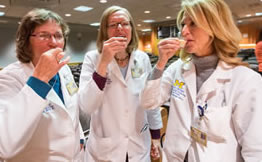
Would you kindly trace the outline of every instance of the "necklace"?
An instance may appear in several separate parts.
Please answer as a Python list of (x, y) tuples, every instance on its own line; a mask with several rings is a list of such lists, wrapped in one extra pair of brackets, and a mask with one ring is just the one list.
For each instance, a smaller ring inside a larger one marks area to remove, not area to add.
[(116, 61), (119, 62), (124, 61), (129, 58), (129, 53), (126, 57), (122, 58), (118, 58), (115, 56)]

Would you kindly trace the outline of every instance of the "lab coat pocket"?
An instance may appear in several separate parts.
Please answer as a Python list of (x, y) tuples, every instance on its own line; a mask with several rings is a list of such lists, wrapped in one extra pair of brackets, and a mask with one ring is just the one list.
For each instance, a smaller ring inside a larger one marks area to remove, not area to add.
[(207, 137), (209, 141), (212, 141), (218, 143), (226, 143), (227, 135), (229, 135), (231, 129), (230, 127), (231, 115), (231, 111), (230, 107), (226, 106), (222, 107), (208, 107), (208, 111), (205, 112), (205, 114), (200, 121), (200, 129), (205, 132), (207, 133)]
[(89, 153), (96, 159), (100, 161), (110, 161), (110, 157), (111, 159), (112, 157), (111, 155), (113, 146), (112, 139), (108, 137), (106, 138), (99, 137), (92, 133), (92, 135), (91, 133), (87, 142), (87, 148)]

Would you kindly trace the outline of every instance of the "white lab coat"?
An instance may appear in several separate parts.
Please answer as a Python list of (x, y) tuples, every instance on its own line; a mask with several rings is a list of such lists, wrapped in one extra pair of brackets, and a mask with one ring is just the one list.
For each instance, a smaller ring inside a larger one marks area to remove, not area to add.
[[(148, 81), (141, 95), (142, 105), (146, 108), (153, 108), (162, 103), (170, 99), (170, 107), (168, 123), (164, 148), (165, 161), (172, 162), (183, 162), (186, 152), (189, 151), (189, 162), (255, 162), (262, 161), (262, 131), (261, 127), (262, 119), (262, 80), (260, 75), (248, 68), (242, 66), (238, 66), (234, 68), (224, 62), (220, 61), (216, 69), (213, 73), (203, 84), (198, 93), (196, 91), (196, 76), (195, 67), (192, 62), (186, 63), (179, 60), (168, 67), (161, 78)], [(197, 106), (202, 105), (207, 101), (207, 108), (204, 118), (200, 123), (202, 131), (206, 132), (208, 137), (207, 148), (194, 141), (190, 136), (190, 127), (200, 121)]]
[[(160, 110), (152, 111), (149, 113), (140, 107), (139, 100), (139, 94), (141, 91), (148, 75), (151, 70), (151, 66), (148, 55), (143, 52), (137, 50), (131, 54), (126, 77), (124, 78), (115, 60), (112, 61), (108, 66), (107, 82), (103, 91), (99, 89), (92, 77), (99, 59), (101, 55), (96, 51), (87, 52), (81, 71), (79, 93), (80, 95), (79, 100), (81, 109), (91, 115), (90, 135), (86, 145), (87, 149), (86, 161), (89, 162), (97, 161), (110, 162), (124, 162), (128, 151), (129, 162), (150, 162), (150, 146), (151, 142), (149, 129), (148, 126), (149, 124), (151, 129), (160, 129), (162, 125)], [(135, 71), (136, 71), (133, 78), (131, 71)], [(148, 117), (152, 119), (152, 121), (148, 121)]]
[(24, 64), (19, 62), (15, 62), (0, 71), (0, 133), (0, 159), (6, 159), (7, 162), (32, 162), (71, 161), (82, 161), (79, 153), (80, 151), (80, 132), (82, 132), (79, 122), (79, 111), (76, 102), (77, 102), (76, 93), (71, 96), (68, 91), (65, 84), (68, 83), (68, 80), (73, 81), (73, 77), (68, 66), (64, 66), (59, 72), (61, 87), (65, 103), (65, 106), (53, 89), (50, 90), (45, 100), (40, 97), (33, 89), (26, 84), (26, 82), (33, 72), (34, 67), (33, 67), (32, 63)]

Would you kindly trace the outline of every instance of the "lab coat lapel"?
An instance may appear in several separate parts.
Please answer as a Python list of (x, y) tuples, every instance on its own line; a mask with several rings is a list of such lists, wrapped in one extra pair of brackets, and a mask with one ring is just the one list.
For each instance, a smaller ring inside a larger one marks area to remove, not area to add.
[(191, 98), (193, 102), (194, 103), (195, 103), (196, 95), (196, 74), (195, 67), (191, 62), (187, 62), (183, 64), (183, 69), (182, 67), (183, 71), (182, 74), (185, 81), (186, 86), (188, 86), (188, 90), (190, 94)]
[(109, 72), (111, 72), (114, 76), (115, 74), (116, 78), (120, 80), (120, 82), (122, 82), (125, 86), (126, 84), (126, 82), (123, 76), (117, 63), (115, 59), (113, 59), (111, 63), (110, 62), (108, 69), (109, 67)]
[[(75, 108), (72, 108), (72, 104), (75, 102), (73, 100), (72, 102), (72, 98), (66, 86), (67, 83), (71, 81), (73, 82), (73, 80), (66, 80), (66, 76), (67, 77), (70, 79), (71, 74), (66, 73), (69, 71), (67, 71), (63, 72), (64, 69), (62, 68), (59, 72), (60, 79), (61, 83), (61, 88), (64, 100), (64, 106), (65, 104), (64, 108), (67, 108), (64, 110), (66, 110), (71, 118), (72, 119), (74, 119), (75, 112)], [(72, 77), (71, 79), (73, 79)]]
[(130, 56), (130, 60), (129, 60), (127, 72), (125, 80), (127, 81), (131, 75), (131, 67), (133, 67), (134, 63), (135, 56), (135, 52), (132, 52)]
[(206, 95), (205, 100), (211, 99), (210, 98), (214, 96), (215, 96), (217, 89), (219, 89), (225, 82), (229, 82), (231, 80), (231, 76), (232, 74), (230, 69), (232, 68), (222, 61), (219, 61), (217, 68), (215, 70), (208, 79), (204, 82), (199, 91), (199, 97)]
[(66, 108), (67, 106), (70, 102), (70, 95), (66, 87), (66, 83), (67, 83), (65, 80), (66, 74), (64, 74), (63, 75), (62, 70), (59, 71), (60, 83), (62, 92), (64, 100), (64, 104)]
[(52, 102), (53, 103), (54, 103), (59, 106), (63, 108), (64, 110), (65, 108), (65, 107), (63, 103), (59, 97), (56, 93), (53, 88), (49, 91), (49, 92), (46, 97), (46, 99)]

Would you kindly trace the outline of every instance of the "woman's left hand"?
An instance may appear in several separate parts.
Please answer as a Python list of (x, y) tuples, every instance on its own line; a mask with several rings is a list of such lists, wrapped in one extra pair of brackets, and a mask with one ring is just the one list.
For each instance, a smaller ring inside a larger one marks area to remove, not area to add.
[(152, 139), (151, 147), (150, 154), (153, 160), (156, 160), (160, 158), (161, 156), (161, 152), (160, 139)]

